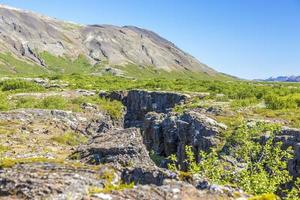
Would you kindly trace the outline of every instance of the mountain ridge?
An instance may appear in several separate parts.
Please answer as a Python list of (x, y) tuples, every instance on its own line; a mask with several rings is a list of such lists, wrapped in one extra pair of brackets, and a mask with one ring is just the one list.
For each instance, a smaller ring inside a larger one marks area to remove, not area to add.
[(264, 80), (264, 81), (273, 82), (300, 82), (300, 76), (292, 75), (290, 76), (285, 76), (271, 77), (269, 78)]

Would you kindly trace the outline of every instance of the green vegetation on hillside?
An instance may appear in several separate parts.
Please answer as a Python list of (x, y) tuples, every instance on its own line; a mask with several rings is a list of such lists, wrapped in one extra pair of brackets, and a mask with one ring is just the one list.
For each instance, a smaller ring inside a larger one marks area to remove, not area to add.
[(221, 74), (209, 75), (206, 73), (197, 73), (186, 70), (169, 72), (161, 69), (157, 69), (152, 66), (140, 66), (133, 64), (129, 64), (122, 66), (109, 65), (107, 60), (104, 60), (93, 66), (89, 61), (84, 55), (80, 55), (76, 58), (70, 58), (66, 56), (57, 56), (53, 55), (46, 51), (38, 53), (39, 57), (45, 64), (45, 66), (39, 66), (33, 62), (29, 60), (21, 59), (17, 58), (10, 53), (0, 53), (0, 76), (38, 76), (42, 75), (46, 76), (53, 75), (59, 75), (63, 74), (67, 75), (74, 74), (83, 74), (87, 75), (92, 73), (97, 74), (111, 74), (105, 70), (105, 66), (106, 66), (121, 70), (125, 76), (129, 77), (140, 78), (150, 78), (163, 77), (168, 79), (181, 78), (186, 78), (208, 80), (212, 79), (221, 80), (230, 80), (234, 79), (226, 75)]
[(63, 74), (82, 73), (87, 73), (91, 72), (93, 67), (86, 58), (82, 55), (78, 56), (78, 58), (74, 60), (71, 59), (66, 57), (59, 57), (52, 55), (47, 52), (42, 52), (44, 53), (40, 53), (40, 57), (43, 59), (47, 66), (47, 69), (53, 74)]
[(48, 72), (42, 67), (35, 64), (34, 63), (27, 60), (21, 60), (16, 58), (10, 53), (0, 53), (0, 76), (7, 75), (30, 75), (34, 76), (44, 74)]

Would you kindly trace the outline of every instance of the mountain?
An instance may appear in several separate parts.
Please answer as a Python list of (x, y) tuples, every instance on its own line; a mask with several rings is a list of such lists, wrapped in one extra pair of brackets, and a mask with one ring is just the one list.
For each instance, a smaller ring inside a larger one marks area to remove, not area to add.
[(300, 82), (300, 76), (280, 76), (276, 77), (271, 77), (267, 79), (263, 80), (265, 81), (274, 82)]
[(31, 12), (18, 9), (3, 5), (0, 5), (0, 73), (4, 74), (29, 73), (49, 73), (53, 72), (66, 73), (92, 71), (96, 71), (102, 67), (114, 67), (127, 69), (127, 67), (133, 67), (140, 69), (150, 68), (156, 71), (177, 72), (194, 72), (203, 74), (209, 76), (224, 76), (191, 56), (177, 47), (172, 43), (151, 31), (132, 26), (125, 26), (121, 27), (110, 25), (83, 25), (59, 20)]

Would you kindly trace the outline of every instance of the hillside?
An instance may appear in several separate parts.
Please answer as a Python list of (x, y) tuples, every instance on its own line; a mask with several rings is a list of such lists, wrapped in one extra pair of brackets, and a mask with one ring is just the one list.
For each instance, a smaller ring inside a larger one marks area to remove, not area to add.
[(127, 26), (121, 27), (110, 25), (83, 25), (62, 21), (27, 11), (0, 5), (0, 72), (3, 74), (32, 74), (55, 73), (97, 73), (110, 72), (117, 75), (122, 75), (126, 72), (133, 76), (132, 71), (141, 71), (148, 70), (151, 74), (170, 72), (198, 73), (210, 77), (224, 76), (199, 61), (190, 55), (181, 50), (172, 43), (151, 31), (132, 26)]

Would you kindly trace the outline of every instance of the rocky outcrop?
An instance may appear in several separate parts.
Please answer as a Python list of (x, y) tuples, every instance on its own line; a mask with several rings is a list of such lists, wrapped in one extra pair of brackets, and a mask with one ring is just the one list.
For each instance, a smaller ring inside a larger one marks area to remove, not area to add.
[(22, 109), (18, 110), (5, 112), (0, 112), (0, 121), (19, 121), (28, 123), (32, 123), (34, 121), (38, 121), (42, 120), (55, 123), (55, 124), (63, 129), (71, 129), (74, 131), (79, 132), (85, 135), (94, 135), (98, 133), (105, 132), (115, 127), (116, 128), (122, 125), (122, 123), (113, 121), (110, 117), (102, 113), (95, 110), (94, 111), (88, 110), (89, 114), (81, 113), (74, 113), (70, 111), (54, 110), (29, 109)]
[[(143, 134), (144, 142), (148, 148), (155, 151), (159, 155), (166, 157), (176, 153), (179, 163), (184, 166), (185, 154), (185, 146), (192, 146), (195, 155), (199, 155), (199, 151), (209, 151), (211, 147), (215, 147), (219, 142), (218, 136), (220, 132), (226, 129), (225, 125), (217, 122), (214, 120), (202, 114), (191, 111), (181, 115), (172, 113), (167, 114), (149, 113), (146, 115), (143, 128)], [(199, 157), (197, 156), (196, 160), (199, 161)]]
[(106, 133), (100, 134), (94, 137), (86, 145), (80, 145), (70, 158), (80, 159), (83, 162), (90, 164), (100, 165), (101, 164), (110, 164), (121, 172), (121, 178), (124, 182), (129, 184), (133, 182), (136, 184), (150, 184), (161, 185), (165, 179), (176, 178), (177, 175), (167, 170), (158, 168), (154, 163), (149, 156), (149, 153), (143, 143), (143, 139), (139, 129), (133, 128), (129, 128), (129, 129), (110, 131)]
[[(176, 154), (181, 165), (184, 166), (185, 154), (185, 146), (192, 146), (196, 156), (201, 151), (208, 151), (219, 143), (218, 134), (226, 128), (225, 124), (218, 123), (214, 120), (201, 113), (190, 111), (181, 115), (171, 112), (176, 105), (184, 104), (190, 97), (190, 96), (177, 93), (167, 92), (152, 92), (140, 90), (131, 90), (133, 91), (123, 92), (122, 91), (109, 93), (101, 92), (100, 97), (121, 101), (123, 102), (127, 109), (124, 121), (124, 128), (137, 127), (141, 128), (144, 143), (147, 147), (149, 151), (153, 151), (160, 156), (167, 157), (172, 154)], [(198, 155), (196, 160), (199, 160)]]
[(103, 188), (103, 181), (99, 179), (99, 174), (90, 170), (84, 169), (80, 169), (73, 167), (58, 164), (48, 163), (34, 163), (19, 165), (13, 167), (0, 170), (0, 198), (4, 196), (18, 196), (14, 199), (32, 199), (36, 200), (45, 199), (70, 199), (79, 200), (88, 195), (88, 190), (90, 186)]
[(300, 177), (300, 129), (291, 128), (285, 127), (283, 127), (282, 131), (277, 134), (275, 138), (275, 141), (279, 141), (282, 142), (284, 150), (285, 149), (289, 148), (287, 147), (292, 147), (294, 151), (294, 157), (293, 159), (289, 161), (288, 166), (290, 173), (295, 177)]
[(99, 134), (94, 137), (90, 140), (88, 144), (79, 146), (78, 150), (73, 154), (77, 154), (82, 161), (92, 164), (111, 163), (115, 166), (124, 167), (150, 167), (155, 166), (153, 162), (150, 158), (146, 149), (143, 143), (143, 140), (139, 129), (132, 128), (122, 130), (110, 131), (104, 134)]
[(124, 121), (124, 128), (135, 127), (142, 127), (145, 115), (149, 112), (163, 113), (167, 113), (171, 111), (176, 105), (183, 104), (190, 96), (183, 94), (172, 92), (164, 92), (160, 91), (158, 92), (154, 92), (142, 90), (132, 90), (128, 91), (119, 91), (108, 93), (104, 92), (100, 92), (99, 96), (103, 98), (107, 98), (109, 99), (121, 101), (126, 106), (127, 110)]
[[(237, 199), (237, 197), (243, 197), (246, 199), (247, 195), (237, 190), (227, 187), (215, 185), (210, 185), (205, 182), (201, 183), (201, 188), (196, 188), (193, 184), (173, 179), (165, 179), (158, 185), (154, 183), (150, 184), (138, 184), (130, 189), (101, 192), (107, 184), (116, 185), (120, 182), (121, 178), (113, 169), (108, 166), (100, 166), (97, 170), (78, 165), (74, 166), (70, 165), (54, 163), (30, 163), (28, 164), (22, 164), (0, 170), (0, 199), (25, 199), (40, 200), (45, 199), (62, 200), (66, 200), (70, 199), (75, 200), (89, 199), (98, 200), (118, 200), (139, 199), (144, 200), (155, 199), (159, 200), (188, 199), (192, 200), (221, 199)], [(143, 178), (152, 178), (155, 174), (150, 175), (150, 171), (148, 176)], [(108, 175), (114, 179), (107, 178)], [(151, 181), (143, 179), (147, 182)]]

